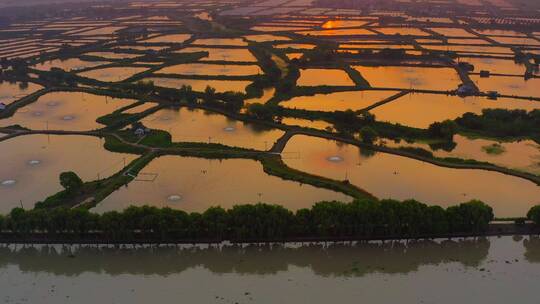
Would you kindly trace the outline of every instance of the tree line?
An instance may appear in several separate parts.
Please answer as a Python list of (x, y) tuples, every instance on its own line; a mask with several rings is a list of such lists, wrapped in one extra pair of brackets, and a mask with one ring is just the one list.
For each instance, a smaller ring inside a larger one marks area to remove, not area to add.
[(84, 237), (91, 233), (102, 240), (135, 240), (139, 238), (158, 240), (211, 240), (215, 241), (230, 240), (283, 240), (299, 238), (362, 238), (430, 236), (441, 236), (465, 233), (484, 233), (488, 228), (488, 224), (494, 218), (492, 208), (479, 201), (472, 201), (444, 209), (439, 206), (429, 206), (414, 200), (401, 201), (389, 200), (358, 200), (348, 203), (334, 201), (317, 203), (308, 209), (301, 209), (294, 212), (278, 205), (263, 204), (237, 205), (227, 210), (220, 207), (212, 207), (201, 213), (189, 213), (179, 210), (146, 206), (138, 207), (133, 206), (121, 211), (111, 211), (99, 214), (80, 208), (64, 208), (27, 210), (15, 207), (7, 216), (0, 216), (0, 230), (5, 234), (15, 234), (22, 237), (35, 234), (55, 236), (62, 235), (70, 235), (76, 237)]
[(466, 113), (461, 117), (455, 120), (459, 127), (467, 131), (476, 131), (494, 137), (517, 137), (528, 136), (534, 139), (540, 138), (540, 110), (533, 110), (529, 112), (522, 110), (490, 109), (484, 109), (480, 115), (472, 113)]

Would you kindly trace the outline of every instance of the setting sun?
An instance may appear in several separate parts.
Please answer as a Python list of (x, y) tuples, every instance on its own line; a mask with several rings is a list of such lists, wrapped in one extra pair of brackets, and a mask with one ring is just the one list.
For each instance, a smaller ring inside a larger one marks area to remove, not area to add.
[(336, 27), (336, 25), (337, 21), (330, 20), (330, 21), (325, 22), (322, 26), (323, 29), (332, 29)]

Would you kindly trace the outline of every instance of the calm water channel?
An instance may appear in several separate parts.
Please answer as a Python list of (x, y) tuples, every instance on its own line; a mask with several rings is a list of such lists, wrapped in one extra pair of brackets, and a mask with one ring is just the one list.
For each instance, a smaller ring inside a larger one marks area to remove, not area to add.
[(375, 242), (351, 245), (279, 245), (269, 246), (171, 247), (102, 248), (10, 246), (0, 247), (0, 300), (4, 303), (146, 303), (158, 301), (164, 303), (411, 303), (511, 303), (517, 299), (522, 303), (537, 303), (537, 283), (540, 276), (540, 238), (502, 237), (483, 239), (422, 241), (414, 242)]

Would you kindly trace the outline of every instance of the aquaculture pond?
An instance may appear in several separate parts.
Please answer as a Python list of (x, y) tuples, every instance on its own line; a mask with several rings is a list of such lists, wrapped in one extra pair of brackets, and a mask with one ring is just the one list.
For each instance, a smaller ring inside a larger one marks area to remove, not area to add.
[(413, 46), (412, 45), (402, 44), (358, 44), (344, 43), (346, 44), (341, 44), (339, 45), (339, 49), (408, 49), (412, 50)]
[(274, 143), (284, 132), (280, 130), (270, 129), (264, 127), (230, 119), (225, 116), (218, 114), (214, 114), (197, 109), (193, 110), (185, 108), (178, 109), (163, 109), (143, 119), (144, 125), (149, 128), (165, 130), (171, 134), (173, 142), (204, 142), (219, 143), (231, 146), (235, 146), (260, 150), (269, 150)]
[(174, 43), (182, 43), (191, 38), (192, 34), (172, 34), (168, 35), (165, 35), (152, 38), (140, 41), (140, 42), (149, 43), (169, 43), (167, 44)]
[(430, 145), (426, 143), (408, 143), (404, 141), (397, 142), (387, 141), (386, 145), (393, 147), (419, 147), (429, 151), (438, 157), (455, 157), (463, 159), (473, 159), (479, 161), (487, 162), (501, 166), (540, 175), (540, 145), (532, 140), (526, 140), (506, 142), (502, 142), (479, 138), (469, 138), (459, 135), (455, 135), (453, 140), (456, 146), (450, 146)]
[(378, 67), (360, 66), (353, 67), (358, 70), (365, 79), (374, 87), (412, 89), (443, 90), (453, 90), (457, 88), (461, 81), (457, 73), (454, 69), (450, 68), (416, 67), (394, 66), (384, 66)]
[(540, 79), (536, 78), (526, 80), (522, 77), (495, 76), (487, 78), (484, 78), (474, 75), (470, 77), (482, 91), (495, 91), (500, 94), (516, 96), (531, 97), (540, 97)]
[[(358, 303), (359, 296), (369, 303), (439, 303), (444, 304), (485, 302), (487, 296), (492, 304), (505, 304), (524, 297), (534, 297), (537, 292), (537, 282), (540, 277), (540, 241), (537, 237), (506, 236), (472, 239), (358, 243), (348, 244), (327, 243), (301, 246), (297, 244), (194, 246), (92, 246), (7, 246), (0, 248), (0, 284), (10, 290), (9, 302), (70, 303), (90, 304), (110, 301), (112, 294), (115, 301), (126, 303), (147, 303), (160, 299), (173, 302), (179, 298), (192, 303), (331, 303), (339, 299), (340, 303)], [(455, 292), (447, 287), (459, 288), (460, 292)]]
[(527, 35), (526, 34), (519, 32), (511, 30), (506, 30), (500, 29), (502, 30), (496, 29), (475, 29), (475, 32), (479, 33), (483, 35), (494, 36), (509, 36), (524, 37)]
[(283, 205), (292, 210), (309, 207), (316, 201), (329, 200), (337, 200), (350, 201), (351, 199), (343, 194), (328, 190), (322, 189), (292, 181), (285, 181), (278, 177), (270, 176), (264, 173), (262, 165), (257, 161), (245, 159), (219, 160), (173, 156), (163, 156), (154, 160), (144, 168), (135, 180), (112, 194), (92, 210), (99, 213), (110, 210), (121, 210), (131, 205), (141, 205), (148, 204), (160, 207), (166, 206), (187, 211), (203, 211), (213, 206), (221, 206), (225, 208), (230, 208), (236, 204), (241, 204), (263, 202)]
[(123, 50), (130, 50), (149, 51), (153, 51), (157, 52), (168, 48), (168, 46), (151, 46), (131, 45), (124, 45), (126, 46), (122, 46), (116, 47), (116, 49)]
[(359, 29), (330, 29), (324, 30), (302, 31), (297, 33), (299, 34), (313, 36), (337, 36), (344, 35), (342, 36), (351, 35), (375, 35), (375, 33), (374, 32), (367, 29), (363, 29), (357, 28)]
[(104, 61), (84, 61), (78, 58), (70, 58), (65, 60), (57, 59), (43, 62), (36, 65), (33, 68), (40, 70), (47, 71), (51, 70), (51, 68), (60, 68), (66, 71), (70, 71), (79, 70), (86, 68), (90, 68), (109, 63)]
[(370, 112), (376, 116), (377, 120), (384, 121), (420, 128), (426, 128), (434, 122), (457, 118), (468, 112), (481, 113), (483, 109), (491, 108), (512, 109), (522, 109), (527, 110), (540, 109), (540, 102), (519, 99), (501, 98), (495, 100), (491, 100), (484, 97), (463, 97), (438, 94), (408, 94), (393, 101), (370, 110)]
[(333, 129), (333, 125), (325, 121), (321, 120), (313, 120), (294, 118), (286, 117), (281, 120), (281, 123), (286, 125), (303, 127), (307, 128), (311, 128), (321, 130), (331, 130)]
[(17, 100), (35, 92), (43, 88), (43, 87), (37, 84), (31, 83), (14, 82), (12, 83), (5, 81), (0, 81), (0, 101), (7, 105)]
[(166, 67), (156, 72), (160, 73), (169, 74), (194, 75), (210, 75), (215, 76), (219, 75), (228, 76), (249, 76), (253, 75), (262, 74), (262, 71), (259, 66), (255, 65), (232, 65), (193, 63), (187, 64), (180, 64)]
[(474, 169), (456, 169), (441, 167), (413, 159), (384, 153), (376, 153), (350, 145), (337, 143), (329, 140), (302, 136), (294, 136), (286, 146), (285, 153), (298, 153), (298, 158), (289, 158), (283, 159), (287, 165), (298, 170), (339, 180), (347, 179), (353, 184), (380, 198), (392, 198), (401, 200), (413, 198), (426, 203), (435, 205), (448, 206), (475, 199), (481, 200), (493, 207), (495, 215), (499, 217), (516, 217), (525, 215), (532, 206), (536, 204), (540, 193), (540, 187), (534, 183), (527, 180), (494, 172)]
[(479, 73), (483, 70), (488, 71), (494, 74), (501, 74), (524, 75), (526, 70), (525, 65), (516, 64), (513, 60), (498, 59), (486, 58), (465, 58), (461, 60), (471, 64), (475, 66), (474, 72)]
[(280, 36), (268, 34), (261, 34), (259, 35), (250, 35), (244, 36), (244, 38), (251, 41), (260, 42), (283, 41), (286, 41), (291, 40), (291, 39), (285, 36)]
[(105, 82), (115, 82), (122, 81), (134, 75), (142, 72), (147, 70), (147, 68), (141, 67), (110, 67), (108, 68), (96, 69), (79, 73), (80, 76), (86, 77), (94, 79)]
[(306, 50), (313, 49), (317, 46), (313, 44), (309, 44), (291, 43), (286, 43), (284, 44), (280, 44), (275, 46), (275, 48), (282, 49), (289, 49), (287, 48), (295, 49), (299, 49)]
[(284, 26), (255, 26), (250, 29), (254, 31), (267, 32), (271, 32), (290, 31), (295, 31), (308, 30), (311, 28), (307, 27), (302, 27)]
[(79, 33), (77, 35), (83, 36), (102, 35), (111, 35), (115, 33), (117, 31), (126, 28), (124, 27), (111, 26), (109, 27), (105, 27)]
[(83, 54), (84, 55), (90, 56), (101, 57), (105, 59), (131, 59), (143, 56), (140, 54), (124, 53), (108, 52), (92, 52)]
[(383, 28), (375, 28), (373, 29), (385, 35), (402, 35), (421, 36), (426, 36), (430, 35), (426, 32), (418, 28), (395, 27), (394, 27), (387, 27)]
[(203, 39), (198, 39), (194, 40), (191, 44), (198, 45), (219, 46), (247, 46), (248, 44), (241, 38), (205, 38)]
[(325, 29), (345, 28), (346, 27), (359, 27), (364, 25), (368, 23), (367, 21), (355, 20), (329, 20), (324, 23), (321, 27)]
[(0, 126), (9, 126), (17, 124), (35, 130), (63, 130), (80, 131), (97, 129), (105, 126), (96, 122), (96, 118), (109, 114), (118, 109), (135, 102), (135, 100), (127, 99), (119, 99), (106, 96), (95, 95), (81, 92), (52, 92), (39, 97), (37, 101), (17, 110), (12, 117), (4, 119), (0, 119)]
[(119, 171), (123, 167), (124, 159), (127, 163), (137, 156), (110, 152), (104, 149), (102, 140), (96, 137), (65, 135), (61, 136), (55, 135), (27, 135), (17, 137), (0, 142), (0, 161), (2, 165), (0, 169), (0, 212), (6, 214), (13, 208), (23, 206), (27, 208), (32, 208), (36, 202), (40, 201), (62, 190), (59, 180), (59, 174), (65, 171), (74, 171), (85, 181), (89, 181), (107, 177)]
[(214, 88), (218, 92), (222, 92), (231, 91), (244, 93), (247, 86), (252, 83), (250, 81), (228, 80), (213, 80), (191, 79), (168, 78), (162, 77), (155, 77), (153, 78), (146, 78), (142, 80), (147, 81), (153, 81), (156, 86), (166, 87), (171, 88), (179, 89), (184, 85), (191, 86), (194, 91), (204, 92), (207, 86)]
[(338, 69), (322, 69), (311, 68), (307, 69), (300, 69), (300, 77), (297, 81), (297, 85), (302, 86), (320, 86), (324, 85), (333, 86), (354, 86), (355, 84), (349, 76), (344, 70)]
[(248, 49), (240, 49), (218, 48), (210, 48), (192, 47), (188, 47), (176, 52), (177, 53), (187, 53), (204, 52), (208, 52), (208, 55), (200, 60), (205, 61), (220, 61), (253, 62), (257, 62), (256, 58), (252, 54)]
[(143, 103), (134, 107), (131, 107), (127, 109), (122, 111), (122, 113), (127, 114), (133, 114), (140, 113), (154, 107), (158, 105), (157, 103), (147, 102)]
[(313, 111), (326, 111), (331, 112), (335, 111), (356, 110), (361, 110), (400, 92), (398, 91), (391, 91), (367, 90), (365, 91), (353, 91), (339, 92), (327, 94), (316, 94), (312, 96), (300, 96), (294, 97), (289, 100), (280, 103), (283, 107), (308, 110)]
[(302, 53), (286, 53), (287, 58), (290, 60), (297, 59), (301, 58), (304, 54)]
[(477, 38), (477, 36), (476, 35), (469, 32), (464, 29), (458, 28), (430, 28), (430, 30), (447, 37), (464, 37)]
[(499, 43), (513, 45), (522, 45), (533, 46), (537, 47), (540, 46), (540, 42), (535, 39), (526, 37), (489, 37)]
[(271, 99), (274, 95), (276, 91), (276, 89), (272, 87), (268, 88), (263, 89), (263, 93), (261, 97), (256, 97), (244, 100), (244, 105), (247, 106), (250, 104), (255, 103), (259, 103), (264, 104)]
[[(446, 52), (451, 51), (469, 54), (479, 54), (484, 55), (488, 54), (501, 55), (507, 55), (508, 59), (513, 59), (513, 53), (511, 49), (507, 47), (501, 47), (489, 45), (483, 46), (461, 45), (450, 45), (446, 44), (438, 45), (427, 45), (423, 44), (422, 47), (429, 50), (437, 50)], [(462, 61), (466, 61), (470, 58), (462, 58)]]

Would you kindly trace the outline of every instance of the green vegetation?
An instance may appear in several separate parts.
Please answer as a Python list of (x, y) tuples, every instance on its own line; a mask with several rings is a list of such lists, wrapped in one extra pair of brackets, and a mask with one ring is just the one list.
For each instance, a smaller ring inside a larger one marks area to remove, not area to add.
[(482, 147), (482, 150), (488, 154), (493, 155), (498, 155), (502, 154), (506, 152), (506, 150), (501, 144), (497, 143), (493, 143), (493, 144), (485, 146)]
[(467, 132), (477, 133), (485, 136), (501, 138), (510, 137), (528, 137), (540, 143), (540, 110), (533, 110), (529, 112), (522, 110), (488, 109), (484, 109), (481, 115), (470, 113), (466, 113), (461, 117), (455, 120), (458, 125), (460, 130)]
[(367, 144), (372, 144), (376, 139), (378, 135), (377, 132), (370, 127), (369, 126), (365, 126), (364, 128), (363, 126), (359, 133), (362, 141), (363, 142)]
[(141, 154), (145, 153), (147, 149), (143, 147), (135, 146), (127, 144), (123, 142), (117, 137), (110, 135), (106, 136), (105, 135), (105, 139), (104, 148), (112, 152), (126, 153), (137, 154)]
[(220, 241), (224, 240), (241, 241), (255, 240), (259, 241), (282, 240), (300, 238), (367, 238), (392, 237), (443, 236), (453, 234), (481, 234), (487, 231), (489, 222), (493, 219), (493, 213), (490, 207), (479, 201), (473, 201), (444, 209), (436, 206), (429, 206), (413, 200), (401, 202), (393, 200), (358, 200), (351, 203), (334, 202), (318, 202), (310, 209), (303, 209), (293, 212), (277, 205), (260, 204), (248, 205), (239, 205), (227, 210), (217, 207), (210, 208), (202, 213), (188, 213), (178, 210), (145, 206), (141, 207), (129, 207), (122, 212), (112, 211), (99, 215), (80, 208), (58, 208), (51, 210), (36, 209), (27, 211), (21, 208), (15, 208), (6, 217), (0, 217), (0, 231), (16, 233), (23, 236), (33, 233), (45, 233), (52, 236), (59, 234), (83, 237), (89, 233), (98, 234), (101, 240), (137, 240), (137, 238), (167, 240)]
[(437, 138), (441, 138), (452, 141), (454, 135), (457, 133), (457, 126), (455, 122), (450, 120), (446, 120), (442, 122), (436, 122), (432, 124), (428, 127), (428, 133), (433, 137)]
[(79, 192), (82, 188), (83, 184), (83, 182), (79, 176), (75, 173), (71, 171), (67, 172), (62, 172), (60, 175), (60, 183), (67, 193), (75, 193)]
[(534, 206), (529, 210), (527, 214), (527, 218), (532, 221), (537, 225), (540, 226), (540, 205), (535, 205), (537, 206)]
[(35, 204), (35, 209), (47, 209), (51, 210), (68, 207), (79, 206), (86, 208), (94, 206), (117, 189), (133, 180), (133, 177), (149, 163), (157, 155), (149, 153), (131, 162), (121, 171), (107, 178), (84, 183), (78, 177), (74, 172), (65, 172), (60, 175), (60, 181), (65, 190), (59, 192), (49, 197), (43, 201)]
[(40, 80), (41, 80), (53, 83), (56, 85), (60, 85), (75, 86), (77, 85), (77, 81), (79, 77), (74, 74), (65, 71), (59, 68), (52, 68), (49, 73), (40, 73), (39, 76)]
[(274, 121), (275, 115), (276, 115), (274, 110), (272, 106), (268, 105), (264, 105), (259, 103), (253, 103), (248, 106), (247, 111), (248, 116), (252, 117), (252, 118), (264, 121)]

